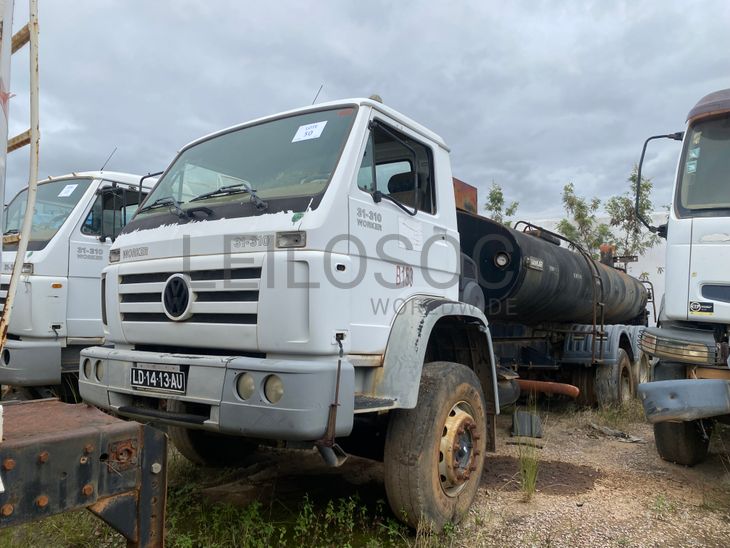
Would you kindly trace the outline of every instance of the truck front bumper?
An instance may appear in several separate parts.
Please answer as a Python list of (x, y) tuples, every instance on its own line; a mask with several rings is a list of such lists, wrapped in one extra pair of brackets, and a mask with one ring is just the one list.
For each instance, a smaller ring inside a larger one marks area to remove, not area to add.
[(654, 423), (670, 421), (688, 421), (730, 414), (730, 381), (719, 379), (679, 379), (646, 383), (638, 385), (638, 391), (647, 418), (650, 423)]
[[(153, 420), (168, 424), (263, 439), (314, 441), (324, 437), (330, 408), (335, 398), (338, 361), (336, 357), (322, 357), (311, 360), (270, 359), (235, 356), (214, 356), (147, 352), (106, 347), (92, 347), (82, 350), (79, 378), (80, 393), (84, 401), (131, 418)], [(131, 387), (131, 369), (151, 364), (179, 366), (187, 372), (186, 392), (182, 394), (155, 389)], [(347, 436), (352, 430), (354, 411), (354, 367), (348, 360), (342, 358), (336, 426), (336, 436)], [(283, 396), (275, 405), (265, 398), (263, 386), (269, 375), (277, 375), (283, 383)], [(255, 379), (256, 391), (245, 401), (237, 394), (236, 381), (244, 373), (249, 373)], [(188, 403), (186, 414), (166, 411), (160, 401), (176, 400)], [(91, 360), (91, 374), (86, 377), (83, 365), (86, 359)], [(98, 361), (104, 374), (96, 377)]]
[(59, 342), (51, 340), (34, 341), (20, 340), (7, 340), (0, 359), (0, 384), (14, 386), (34, 386), (57, 385), (61, 383), (62, 348)]

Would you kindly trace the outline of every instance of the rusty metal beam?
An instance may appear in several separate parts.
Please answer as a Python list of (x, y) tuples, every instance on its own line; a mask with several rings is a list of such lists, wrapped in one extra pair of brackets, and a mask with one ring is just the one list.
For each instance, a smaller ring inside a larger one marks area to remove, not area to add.
[(30, 128), (24, 132), (13, 137), (8, 140), (7, 152), (9, 153), (31, 143), (31, 133)]
[(28, 23), (12, 36), (11, 43), (11, 52), (13, 54), (21, 48), (26, 44), (30, 42), (30, 23)]
[(0, 473), (5, 490), (0, 495), (0, 527), (12, 526), (75, 509), (87, 508), (123, 535), (131, 546), (160, 547), (164, 545), (164, 520), (166, 500), (167, 442), (163, 433), (148, 426), (115, 418), (85, 404), (70, 405), (54, 400), (4, 403), (5, 436), (0, 446)]

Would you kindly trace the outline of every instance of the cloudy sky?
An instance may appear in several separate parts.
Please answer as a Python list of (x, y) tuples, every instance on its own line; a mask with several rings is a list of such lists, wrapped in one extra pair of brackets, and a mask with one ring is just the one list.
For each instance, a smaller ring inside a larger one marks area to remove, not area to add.
[[(245, 120), (311, 103), (321, 83), (320, 101), (379, 93), (388, 104), (438, 132), (452, 148), (453, 174), (479, 187), (482, 201), (492, 180), (502, 185), (508, 198), (521, 201), (520, 218), (543, 218), (561, 214), (561, 186), (572, 180), (581, 194), (604, 198), (627, 189), (626, 180), (645, 136), (682, 129), (687, 110), (705, 93), (730, 86), (730, 3), (723, 1), (692, 1), (468, 2), (303, 1), (281, 2), (158, 0), (40, 0), (41, 177), (99, 168), (114, 147), (118, 148), (107, 169), (140, 173), (162, 170), (183, 144), (204, 134)], [(655, 204), (666, 204), (679, 146), (670, 141), (656, 143), (650, 150), (646, 171), (656, 182)], [(12, 66), (11, 134), (27, 128), (27, 62), (25, 53)], [(27, 183), (27, 148), (8, 159), (8, 195)], [(16, 29), (27, 12), (16, 8)]]

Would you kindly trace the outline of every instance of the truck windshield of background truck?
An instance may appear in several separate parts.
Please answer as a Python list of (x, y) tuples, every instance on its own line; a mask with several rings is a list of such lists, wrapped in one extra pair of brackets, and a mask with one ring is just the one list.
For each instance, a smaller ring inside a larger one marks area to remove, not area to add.
[(726, 115), (697, 122), (690, 129), (685, 141), (676, 202), (679, 215), (685, 217), (712, 216), (730, 216), (730, 117)]
[[(152, 191), (142, 208), (162, 199), (174, 199), (182, 210), (208, 210), (207, 217), (240, 217), (269, 212), (292, 210), (299, 211), (316, 207), (332, 176), (349, 133), (356, 111), (354, 107), (323, 110), (276, 119), (215, 136), (184, 150)], [(163, 200), (162, 205), (139, 212), (127, 229), (132, 230), (140, 227), (141, 221), (155, 218), (168, 224), (173, 206)], [(255, 207), (257, 200), (251, 196), (250, 189), (267, 204), (266, 209)], [(178, 210), (174, 217), (178, 222), (186, 217)]]
[[(28, 251), (42, 250), (46, 246), (66, 220), (90, 185), (92, 179), (84, 178), (72, 178), (39, 183), (37, 189), (37, 195), (30, 239), (28, 243)], [(8, 205), (5, 214), (3, 234), (19, 234), (23, 221), (27, 200), (27, 189), (23, 189)], [(12, 251), (17, 250), (17, 243), (8, 243), (3, 246), (5, 250)]]

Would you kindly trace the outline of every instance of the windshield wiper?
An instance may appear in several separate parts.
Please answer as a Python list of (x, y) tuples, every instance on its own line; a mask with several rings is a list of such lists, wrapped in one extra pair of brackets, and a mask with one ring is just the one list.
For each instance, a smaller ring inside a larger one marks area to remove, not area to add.
[(257, 209), (264, 210), (268, 208), (268, 203), (259, 197), (256, 190), (246, 183), (236, 183), (238, 184), (226, 185), (212, 191), (204, 193), (191, 199), (190, 202), (201, 200), (216, 196), (220, 196), (239, 193), (245, 193), (251, 195), (251, 200)]
[(180, 207), (181, 202), (177, 201), (177, 200), (170, 196), (166, 196), (155, 200), (151, 203), (139, 209), (138, 209), (137, 213), (141, 213), (149, 210), (154, 209), (161, 207), (167, 206), (175, 210), (179, 217), (188, 217), (187, 213)]
[(3, 233), (3, 235), (19, 234), (19, 230), (17, 229), (11, 229)]
[(374, 202), (378, 203), (384, 199), (390, 201), (406, 213), (411, 216), (415, 216), (418, 210), (414, 206), (413, 210), (409, 210), (404, 203), (388, 194), (384, 194), (382, 191), (376, 190), (371, 193)]

